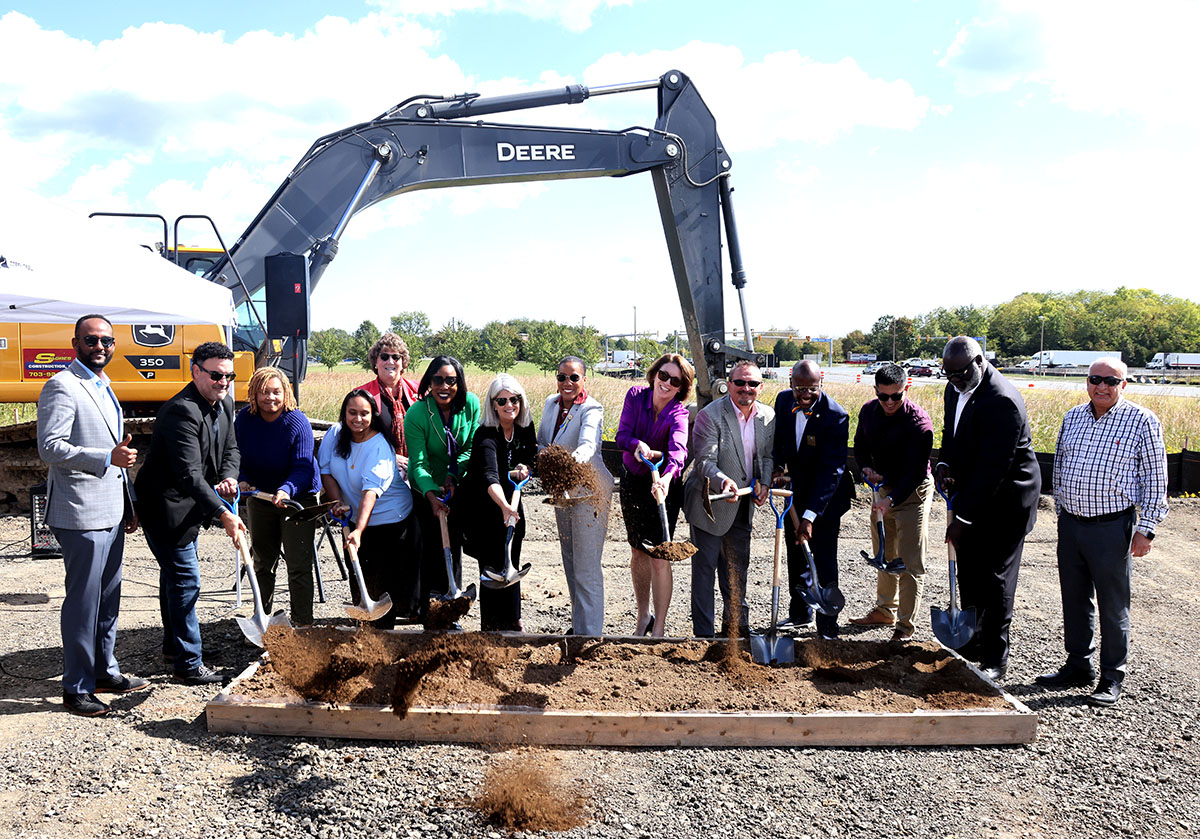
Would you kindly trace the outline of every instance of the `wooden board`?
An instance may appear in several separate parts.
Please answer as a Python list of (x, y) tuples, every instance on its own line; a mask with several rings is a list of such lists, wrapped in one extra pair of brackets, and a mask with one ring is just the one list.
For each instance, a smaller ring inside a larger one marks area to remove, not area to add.
[[(261, 663), (256, 661), (206, 706), (207, 727), (212, 732), (433, 742), (599, 746), (703, 746), (758, 747), (983, 745), (1032, 743), (1036, 736), (1037, 715), (1009, 694), (1000, 691), (1010, 710), (917, 711), (910, 713), (825, 712), (808, 714), (768, 712), (637, 712), (565, 711), (493, 706), (414, 708), (401, 720), (387, 706), (335, 706), (328, 703), (251, 697), (236, 694), (239, 683), (252, 677)], [(988, 681), (973, 667), (980, 680)]]

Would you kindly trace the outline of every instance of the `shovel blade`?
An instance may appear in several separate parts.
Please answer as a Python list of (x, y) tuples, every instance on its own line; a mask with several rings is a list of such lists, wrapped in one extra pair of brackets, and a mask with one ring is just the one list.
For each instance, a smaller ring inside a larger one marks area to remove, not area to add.
[(975, 610), (971, 608), (953, 612), (948, 610), (935, 607), (931, 607), (931, 628), (936, 638), (945, 646), (951, 649), (958, 650), (971, 641), (975, 634), (977, 625)]
[(393, 604), (390, 595), (385, 593), (377, 602), (363, 596), (363, 602), (346, 606), (346, 613), (353, 619), (365, 622), (375, 621), (384, 616), (391, 610)]
[(751, 652), (755, 662), (761, 664), (786, 664), (793, 663), (795, 659), (794, 642), (790, 638), (778, 636), (776, 632), (773, 630), (764, 635), (754, 634), (750, 636)]
[(502, 574), (486, 567), (480, 578), (480, 584), (490, 589), (500, 589), (509, 587), (517, 583), (528, 574), (531, 568), (531, 563), (527, 563), (519, 570), (510, 565), (505, 569), (506, 573)]
[(239, 617), (234, 618), (246, 638), (253, 644), (261, 648), (265, 648), (263, 637), (266, 629), (260, 617), (256, 616), (251, 618)]
[(802, 590), (802, 598), (813, 609), (827, 616), (837, 616), (845, 605), (845, 598), (839, 587), (813, 587)]

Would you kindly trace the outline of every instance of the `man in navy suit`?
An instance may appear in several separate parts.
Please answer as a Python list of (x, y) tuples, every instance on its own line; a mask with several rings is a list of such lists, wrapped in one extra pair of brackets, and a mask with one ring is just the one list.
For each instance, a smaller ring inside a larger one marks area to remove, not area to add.
[[(792, 513), (785, 522), (790, 597), (788, 617), (780, 623), (780, 628), (793, 628), (812, 622), (812, 610), (798, 593), (804, 589), (809, 571), (800, 543), (806, 540), (813, 555), (820, 586), (833, 588), (838, 584), (837, 547), (841, 517), (849, 508), (854, 489), (846, 470), (850, 417), (840, 405), (821, 390), (821, 370), (815, 362), (806, 360), (795, 363), (791, 372), (791, 390), (779, 393), (775, 402), (776, 427), (773, 450), (776, 478), (787, 472), (794, 493)], [(823, 638), (837, 637), (837, 617), (817, 614), (816, 629)]]
[(945, 540), (955, 546), (962, 606), (976, 608), (977, 635), (960, 653), (979, 662), (986, 676), (997, 681), (1007, 673), (1009, 638), (1019, 566), (1026, 534), (1034, 527), (1041, 484), (1040, 470), (1033, 450), (1024, 401), (1017, 389), (985, 360), (979, 344), (973, 339), (960, 335), (948, 341), (943, 354), (943, 368), (949, 383), (944, 393), (945, 423), (938, 463), (934, 475), (938, 485), (952, 497), (954, 517), (948, 523)]

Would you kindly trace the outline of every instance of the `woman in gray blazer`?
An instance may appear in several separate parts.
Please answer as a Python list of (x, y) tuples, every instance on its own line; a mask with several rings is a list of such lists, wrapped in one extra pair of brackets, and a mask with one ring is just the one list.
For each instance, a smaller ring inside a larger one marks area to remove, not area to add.
[(600, 497), (597, 504), (583, 503), (556, 510), (562, 556), (572, 604), (572, 632), (577, 635), (601, 636), (604, 628), (604, 599), (601, 561), (607, 528), (614, 478), (604, 465), (601, 453), (601, 439), (603, 423), (603, 405), (586, 393), (586, 366), (584, 360), (569, 355), (559, 363), (557, 373), (558, 393), (547, 398), (538, 428), (537, 439), (539, 450), (550, 445), (558, 445), (570, 452), (578, 463), (591, 463), (597, 473)]

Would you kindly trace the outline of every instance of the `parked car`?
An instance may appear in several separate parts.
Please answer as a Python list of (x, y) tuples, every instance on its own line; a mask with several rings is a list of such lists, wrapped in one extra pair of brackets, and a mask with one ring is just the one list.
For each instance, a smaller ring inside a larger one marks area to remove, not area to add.
[(875, 361), (867, 365), (863, 370), (863, 375), (873, 375), (879, 371), (883, 366), (890, 362), (882, 361)]
[(918, 376), (923, 377), (931, 377), (935, 374), (933, 368), (925, 362), (910, 365), (908, 369), (908, 375), (914, 377)]

